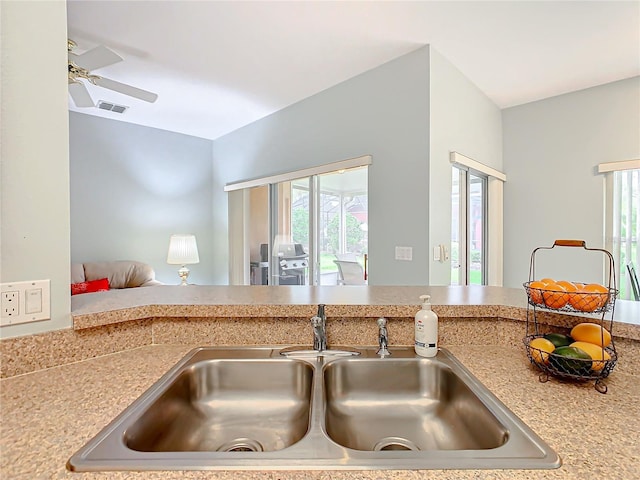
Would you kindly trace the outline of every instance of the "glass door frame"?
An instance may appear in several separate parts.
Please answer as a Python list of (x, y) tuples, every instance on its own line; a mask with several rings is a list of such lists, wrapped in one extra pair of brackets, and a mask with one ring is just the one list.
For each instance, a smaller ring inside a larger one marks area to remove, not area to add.
[(488, 285), (488, 230), (489, 226), (488, 217), (488, 196), (489, 180), (488, 175), (462, 165), (452, 165), (452, 176), (458, 170), (458, 195), (459, 199), (458, 232), (458, 285), (470, 285), (471, 245), (470, 211), (471, 199), (471, 176), (480, 179), (482, 186), (481, 208), (482, 216), (481, 279), (481, 285)]
[(309, 284), (313, 286), (320, 285), (320, 267), (319, 244), (320, 218), (319, 211), (320, 200), (319, 175), (314, 175), (309, 178), (309, 208), (310, 212), (309, 225), (309, 277)]

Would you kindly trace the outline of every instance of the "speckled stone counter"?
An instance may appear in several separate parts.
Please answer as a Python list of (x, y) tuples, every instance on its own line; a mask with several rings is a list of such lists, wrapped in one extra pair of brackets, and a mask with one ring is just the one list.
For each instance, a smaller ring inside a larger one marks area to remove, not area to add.
[[(592, 383), (568, 384), (553, 379), (543, 385), (529, 363), (522, 345), (527, 309), (523, 290), (487, 287), (175, 287), (130, 289), (77, 296), (72, 299), (74, 328), (0, 341), (1, 364), (0, 397), (0, 479), (46, 478), (155, 479), (175, 478), (300, 480), (315, 479), (357, 480), (362, 479), (640, 479), (640, 380), (640, 302), (617, 302), (613, 334), (618, 354), (618, 364), (606, 382), (610, 390), (605, 396), (596, 391)], [(432, 294), (433, 309), (440, 315), (439, 344), (453, 352), (483, 383), (555, 449), (565, 462), (559, 470), (527, 471), (450, 471), (150, 472), (112, 472), (81, 474), (65, 471), (65, 461), (193, 347), (204, 345), (311, 345), (310, 318), (319, 303), (327, 304), (329, 345), (372, 345), (376, 343), (376, 317), (388, 316), (391, 345), (411, 345), (413, 340), (413, 316), (419, 307), (419, 294)], [(566, 330), (586, 317), (540, 313), (542, 331)]]
[[(444, 286), (324, 286), (320, 287), (304, 286), (199, 286), (191, 285), (186, 287), (166, 286), (117, 290), (82, 295), (72, 296), (72, 311), (73, 323), (76, 330), (155, 317), (308, 317), (314, 314), (316, 305), (323, 304), (330, 306), (332, 315), (344, 317), (363, 317), (381, 315), (392, 317), (413, 317), (420, 304), (419, 295), (430, 294), (433, 308), (441, 317), (497, 317), (515, 319), (526, 319), (527, 298), (523, 289), (485, 286), (450, 287)], [(625, 324), (640, 325), (640, 302), (630, 302), (618, 301), (614, 319), (625, 329)]]
[[(294, 286), (160, 286), (117, 290), (72, 296), (73, 328), (34, 335), (0, 340), (0, 377), (4, 378), (146, 345), (173, 343), (189, 344), (196, 343), (224, 345), (253, 344), (307, 344), (310, 340), (309, 318), (316, 313), (317, 304), (326, 303), (329, 322), (329, 340), (364, 345), (375, 344), (376, 318), (382, 316), (389, 318), (396, 332), (396, 340), (402, 345), (411, 345), (413, 341), (413, 316), (419, 308), (421, 294), (427, 293), (432, 296), (433, 309), (441, 319), (442, 335), (457, 338), (461, 329), (471, 335), (504, 336), (503, 328), (495, 329), (496, 322), (502, 322), (517, 333), (513, 338), (523, 338), (527, 316), (526, 296), (523, 289), (474, 286), (470, 287), (368, 286), (324, 287)], [(640, 302), (620, 302), (616, 303), (614, 337), (625, 340), (640, 340)], [(546, 328), (567, 329), (589, 317), (541, 311), (537, 317)]]
[(64, 467), (69, 457), (136, 398), (193, 346), (150, 346), (6, 379), (0, 381), (2, 414), (0, 475), (2, 479), (222, 479), (272, 480), (457, 479), (601, 479), (632, 480), (640, 478), (640, 438), (640, 377), (615, 370), (607, 380), (609, 391), (604, 395), (596, 392), (591, 383), (570, 384), (552, 380), (546, 383), (539, 383), (537, 372), (530, 367), (522, 348), (499, 345), (449, 345), (448, 349), (502, 401), (553, 447), (563, 460), (563, 467), (552, 470), (323, 471), (110, 472), (94, 473), (71, 473)]

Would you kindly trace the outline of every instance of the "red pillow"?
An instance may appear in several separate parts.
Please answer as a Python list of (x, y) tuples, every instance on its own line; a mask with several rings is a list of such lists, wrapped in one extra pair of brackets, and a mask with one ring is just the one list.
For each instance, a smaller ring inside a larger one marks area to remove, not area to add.
[(83, 282), (81, 283), (71, 284), (71, 295), (96, 292), (109, 290), (110, 289), (108, 278), (104, 278), (96, 280)]

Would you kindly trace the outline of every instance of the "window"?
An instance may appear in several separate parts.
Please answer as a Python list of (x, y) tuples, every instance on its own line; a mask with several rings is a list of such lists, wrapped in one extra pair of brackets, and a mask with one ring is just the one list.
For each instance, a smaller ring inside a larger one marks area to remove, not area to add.
[(605, 214), (605, 248), (613, 255), (616, 266), (620, 299), (634, 299), (627, 266), (632, 264), (637, 272), (640, 261), (640, 252), (638, 248), (638, 235), (640, 231), (640, 167), (640, 160), (636, 161), (620, 162), (600, 164), (598, 168), (600, 173), (606, 173), (605, 180), (606, 209)]

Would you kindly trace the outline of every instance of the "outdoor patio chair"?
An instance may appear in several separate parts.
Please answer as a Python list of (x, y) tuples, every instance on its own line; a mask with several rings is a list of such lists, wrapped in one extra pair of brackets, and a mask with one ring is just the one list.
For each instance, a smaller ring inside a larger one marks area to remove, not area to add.
[(354, 261), (334, 260), (334, 262), (337, 266), (339, 275), (338, 283), (341, 285), (365, 285), (366, 283), (364, 276), (364, 269), (360, 263)]

